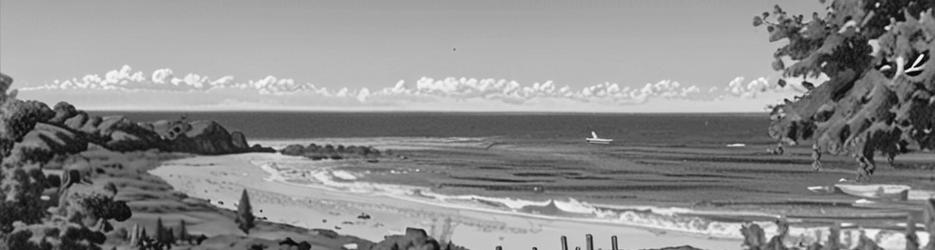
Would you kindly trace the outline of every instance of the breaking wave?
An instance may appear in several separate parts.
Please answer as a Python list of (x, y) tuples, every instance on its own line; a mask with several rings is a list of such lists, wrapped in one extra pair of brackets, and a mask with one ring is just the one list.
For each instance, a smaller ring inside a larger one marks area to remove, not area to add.
[[(754, 218), (754, 222), (761, 225), (769, 238), (778, 230), (773, 222), (780, 216), (762, 213), (735, 211), (699, 211), (685, 208), (642, 206), (626, 206), (590, 203), (570, 197), (562, 199), (530, 200), (508, 197), (492, 197), (476, 195), (449, 195), (436, 192), (427, 187), (367, 182), (359, 180), (367, 173), (354, 172), (328, 166), (327, 162), (315, 162), (299, 157), (282, 156), (281, 161), (256, 161), (252, 163), (270, 174), (265, 180), (316, 188), (372, 195), (382, 195), (404, 200), (445, 207), (550, 219), (612, 224), (702, 235), (715, 238), (742, 239), (741, 230), (743, 223), (734, 221), (720, 221), (712, 217), (726, 218), (735, 217)], [(905, 246), (905, 238), (903, 234), (889, 230), (855, 228), (842, 230), (842, 240), (846, 243), (856, 244), (861, 232), (874, 239), (887, 249), (897, 249)], [(825, 241), (829, 233), (826, 227), (792, 227), (789, 234), (791, 238), (804, 244), (818, 240)], [(927, 241), (928, 237), (926, 233), (920, 232), (919, 237), (923, 246)]]

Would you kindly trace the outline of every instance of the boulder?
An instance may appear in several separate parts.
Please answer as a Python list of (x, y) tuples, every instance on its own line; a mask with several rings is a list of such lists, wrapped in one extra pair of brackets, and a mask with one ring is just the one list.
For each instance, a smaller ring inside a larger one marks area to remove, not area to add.
[(54, 106), (53, 110), (55, 114), (51, 119), (46, 122), (56, 124), (62, 124), (68, 119), (78, 114), (78, 110), (72, 105), (66, 102), (59, 102)]
[(61, 127), (45, 123), (37, 123), (32, 131), (26, 134), (21, 142), (16, 144), (13, 148), (11, 158), (16, 158), (28, 162), (43, 163), (48, 161), (56, 155), (69, 154), (75, 154), (87, 150), (88, 141), (83, 135)]
[(294, 144), (287, 146), (280, 151), (281, 154), (293, 156), (300, 156), (304, 155), (305, 149), (302, 145)]
[(384, 240), (375, 245), (370, 249), (377, 250), (404, 249), (409, 249), (408, 246), (413, 249), (436, 250), (447, 250), (464, 249), (463, 247), (459, 247), (449, 243), (443, 247), (438, 241), (428, 236), (426, 232), (422, 229), (414, 228), (406, 228), (406, 235), (396, 235), (386, 236)]
[[(190, 128), (182, 134), (177, 136), (170, 144), (170, 150), (175, 151), (202, 154), (218, 154), (238, 152), (243, 152), (243, 149), (239, 150), (235, 147), (230, 134), (224, 127), (213, 121), (196, 121), (188, 123)], [(179, 128), (179, 126), (174, 126), (173, 128)]]
[(231, 139), (231, 141), (234, 147), (238, 149), (247, 149), (250, 147), (247, 141), (245, 135), (241, 132), (237, 131), (230, 133)]
[(75, 130), (79, 130), (87, 121), (89, 117), (89, 115), (83, 111), (78, 111), (77, 113), (69, 118), (68, 118), (62, 123), (67, 127)]

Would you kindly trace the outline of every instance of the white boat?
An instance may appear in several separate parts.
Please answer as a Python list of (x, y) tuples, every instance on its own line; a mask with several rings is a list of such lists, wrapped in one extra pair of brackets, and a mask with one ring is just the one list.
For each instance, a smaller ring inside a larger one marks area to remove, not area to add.
[(836, 184), (833, 186), (843, 193), (858, 197), (874, 199), (886, 199), (907, 200), (909, 192), (912, 188), (906, 185), (892, 184)]
[(612, 140), (614, 139), (599, 138), (595, 132), (593, 131), (591, 132), (592, 136), (592, 137), (586, 139), (587, 142), (593, 144), (609, 144), (614, 141)]

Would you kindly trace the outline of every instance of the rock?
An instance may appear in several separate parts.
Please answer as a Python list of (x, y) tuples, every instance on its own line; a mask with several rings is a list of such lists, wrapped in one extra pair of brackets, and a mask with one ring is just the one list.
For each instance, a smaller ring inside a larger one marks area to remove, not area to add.
[(305, 148), (301, 145), (296, 144), (292, 144), (287, 146), (279, 152), (281, 153), (281, 154), (293, 156), (300, 156), (304, 155)]
[(267, 153), (274, 153), (277, 151), (276, 150), (270, 147), (265, 147), (259, 144), (254, 144), (249, 150), (250, 152)]
[(94, 116), (93, 117), (89, 117), (88, 120), (78, 129), (85, 133), (93, 136), (98, 134), (98, 125), (104, 120), (100, 117)]
[(97, 125), (98, 135), (102, 137), (107, 137), (116, 130), (120, 130), (128, 128), (135, 125), (126, 118), (122, 116), (108, 116), (106, 117), (102, 117), (100, 124)]
[(68, 119), (78, 114), (78, 110), (72, 105), (66, 102), (59, 102), (54, 106), (53, 110), (55, 114), (51, 119), (46, 122), (56, 124), (62, 124)]
[(349, 146), (339, 145), (335, 146), (330, 144), (322, 146), (316, 145), (315, 143), (304, 146), (297, 144), (288, 145), (280, 151), (281, 154), (295, 156), (303, 156), (314, 160), (329, 159), (338, 160), (350, 158), (361, 158), (370, 160), (374, 160), (370, 158), (381, 157), (380, 151), (372, 147), (366, 146)]
[(4, 97), (0, 98), (0, 102), (2, 102), (5, 98), (8, 90), (12, 84), (13, 80), (10, 76), (0, 73), (0, 97)]
[(276, 152), (271, 148), (255, 145), (250, 147), (244, 134), (240, 132), (230, 133), (221, 125), (213, 121), (170, 121), (164, 120), (151, 123), (136, 123), (122, 116), (112, 116), (102, 117), (92, 116), (66, 102), (58, 102), (52, 110), (42, 102), (17, 100), (7, 93), (12, 81), (10, 77), (0, 73), (0, 122), (0, 134), (0, 151), (7, 155), (12, 150), (15, 142), (27, 139), (16, 151), (18, 156), (33, 161), (45, 161), (59, 154), (71, 154), (86, 150), (88, 143), (97, 144), (109, 150), (121, 152), (156, 149), (166, 151), (202, 154), (221, 154), (251, 152)]
[(429, 237), (425, 231), (425, 230), (417, 228), (411, 228), (411, 227), (406, 229), (406, 233), (405, 235), (406, 237), (411, 239), (414, 241), (423, 241)]
[(79, 130), (87, 121), (89, 117), (89, 115), (83, 111), (78, 111), (75, 115), (69, 118), (68, 118), (64, 121), (64, 125), (69, 128), (76, 130)]
[(405, 247), (410, 246), (414, 249), (436, 250), (449, 249), (453, 250), (458, 249), (465, 249), (450, 243), (443, 248), (438, 242), (438, 241), (427, 236), (426, 232), (422, 229), (414, 228), (406, 228), (406, 235), (398, 235), (386, 236), (384, 240), (376, 244), (371, 249), (375, 250), (408, 249)]
[(247, 149), (250, 147), (247, 141), (245, 135), (241, 132), (237, 131), (233, 131), (230, 135), (233, 146), (238, 149)]
[(75, 154), (87, 150), (88, 140), (82, 135), (61, 127), (44, 123), (37, 123), (34, 129), (25, 135), (22, 141), (14, 146), (11, 157), (28, 162), (43, 163), (48, 161), (56, 155), (69, 154)]
[(311, 229), (319, 235), (324, 237), (331, 238), (333, 239), (338, 237), (339, 235), (338, 233), (332, 230), (328, 229)]
[(0, 104), (0, 134), (0, 152), (9, 152), (13, 143), (20, 140), (39, 122), (50, 118), (55, 114), (44, 103), (33, 101), (25, 101), (13, 99), (9, 99)]
[[(213, 121), (196, 121), (188, 124), (189, 129), (175, 138), (170, 144), (170, 151), (187, 152), (201, 154), (219, 154), (235, 152), (243, 152), (243, 150), (238, 150), (234, 145), (231, 137), (227, 130)], [(172, 126), (174, 133), (176, 128), (180, 128), (182, 126)]]

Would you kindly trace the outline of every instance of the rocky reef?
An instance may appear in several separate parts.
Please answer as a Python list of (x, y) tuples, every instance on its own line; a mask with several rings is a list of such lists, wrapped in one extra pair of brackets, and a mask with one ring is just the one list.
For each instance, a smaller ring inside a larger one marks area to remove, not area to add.
[[(932, 11), (935, 1), (834, 0), (828, 6), (828, 14), (823, 17), (814, 12), (809, 20), (801, 15), (788, 14), (777, 5), (773, 11), (754, 17), (754, 26), (764, 25), (769, 33), (769, 42), (786, 41), (774, 54), (773, 68), (783, 73), (784, 78), (777, 83), (781, 86), (786, 86), (786, 79), (803, 78), (801, 85), (807, 92), (772, 108), (769, 135), (790, 144), (811, 140), (820, 150), (836, 154), (851, 154), (858, 163), (858, 180), (869, 176), (875, 171), (874, 152), (881, 152), (889, 158), (908, 150), (931, 150), (935, 145), (935, 63), (929, 62), (935, 47), (935, 16)], [(808, 80), (823, 81), (819, 86)]]
[(331, 159), (335, 160), (355, 158), (367, 159), (371, 161), (374, 161), (385, 153), (371, 146), (361, 146), (349, 145), (351, 146), (337, 145), (337, 146), (329, 144), (321, 146), (313, 143), (306, 146), (295, 144), (289, 145), (279, 151), (281, 154), (295, 156), (303, 156), (314, 160)]

